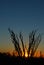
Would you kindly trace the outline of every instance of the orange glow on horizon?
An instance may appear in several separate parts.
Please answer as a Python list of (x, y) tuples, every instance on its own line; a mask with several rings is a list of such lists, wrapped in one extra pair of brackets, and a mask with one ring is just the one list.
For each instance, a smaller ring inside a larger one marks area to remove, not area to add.
[[(34, 56), (35, 57), (39, 58), (40, 57), (44, 58), (44, 54), (43, 52), (41, 56), (40, 53), (40, 51), (37, 51)], [(14, 56), (18, 56), (18, 53), (14, 50), (15, 51), (11, 51), (5, 52), (5, 53), (9, 54), (13, 56), (14, 54)], [(27, 49), (25, 49), (25, 56), (27, 59), (28, 56)], [(23, 58), (24, 54), (22, 51), (22, 56)], [(0, 53), (4, 53), (4, 52), (0, 52)]]

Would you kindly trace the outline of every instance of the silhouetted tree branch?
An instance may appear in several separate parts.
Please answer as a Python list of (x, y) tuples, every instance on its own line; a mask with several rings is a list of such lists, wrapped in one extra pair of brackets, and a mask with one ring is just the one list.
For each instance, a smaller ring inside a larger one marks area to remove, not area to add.
[(23, 39), (23, 38), (21, 31), (19, 36), (22, 44), (22, 47), (24, 54), (25, 57), (25, 49)]
[(36, 30), (35, 31), (33, 30), (29, 35), (29, 45), (28, 52), (28, 56), (29, 56), (31, 49), (34, 45), (35, 43), (34, 42), (35, 38), (34, 40), (35, 36)]
[[(31, 57), (34, 55), (41, 41), (41, 35), (39, 33), (38, 37), (35, 38), (37, 30), (33, 30), (29, 36), (29, 46), (28, 51), (28, 55), (29, 57), (29, 53)], [(30, 53), (30, 52), (31, 52), (32, 53)]]
[(33, 49), (33, 51), (31, 55), (32, 57), (34, 55), (41, 41), (41, 35), (39, 34), (35, 41), (35, 45)]
[(15, 33), (11, 30), (10, 29), (10, 28), (7, 29), (9, 30), (11, 37), (12, 41), (14, 45), (15, 49), (18, 53), (19, 57), (20, 55), (21, 57), (22, 53), (19, 43), (19, 40)]

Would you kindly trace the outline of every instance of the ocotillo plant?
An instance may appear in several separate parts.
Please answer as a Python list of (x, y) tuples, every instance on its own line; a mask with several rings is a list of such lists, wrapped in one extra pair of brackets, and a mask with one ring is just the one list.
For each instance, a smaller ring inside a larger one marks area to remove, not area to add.
[(12, 41), (14, 45), (15, 49), (18, 53), (19, 57), (20, 55), (21, 57), (22, 53), (19, 43), (19, 40), (15, 33), (11, 30), (10, 29), (10, 28), (7, 29), (9, 30), (11, 37)]
[(19, 36), (22, 44), (22, 46), (24, 55), (25, 57), (25, 49), (23, 39), (23, 38), (21, 31)]
[(30, 54), (30, 57), (33, 57), (41, 41), (41, 37), (40, 33), (37, 37), (36, 34), (37, 30), (33, 30), (29, 36), (29, 44), (28, 53), (28, 57)]
[[(33, 30), (29, 35), (29, 46), (27, 50), (28, 56), (29, 57), (33, 57), (41, 41), (41, 34), (36, 34), (37, 32), (37, 30)], [(11, 37), (13, 43), (16, 51), (17, 51), (19, 56), (22, 56), (22, 51), (19, 44), (19, 39), (20, 38), (22, 45), (22, 47), (24, 55), (25, 57), (25, 46), (24, 45), (22, 33), (20, 31), (19, 37), (9, 28), (8, 30), (9, 30)], [(38, 36), (37, 37), (37, 35), (38, 35)]]
[(32, 50), (33, 46), (34, 48), (35, 42), (35, 37), (36, 29), (35, 31), (33, 30), (29, 35), (29, 45), (28, 52), (28, 56), (31, 55), (30, 52), (32, 53), (33, 48)]

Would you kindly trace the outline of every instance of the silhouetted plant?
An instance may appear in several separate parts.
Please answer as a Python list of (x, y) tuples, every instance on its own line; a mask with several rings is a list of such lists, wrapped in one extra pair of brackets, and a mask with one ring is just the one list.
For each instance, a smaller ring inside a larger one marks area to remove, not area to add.
[(29, 38), (29, 43), (28, 54), (29, 57), (29, 53), (31, 57), (33, 57), (41, 41), (41, 37), (40, 33), (37, 37), (36, 34), (37, 30), (34, 30), (30, 33)]
[[(37, 32), (37, 30), (33, 30), (29, 35), (29, 46), (27, 51), (28, 53), (28, 57), (33, 57), (41, 41), (41, 34), (36, 34)], [(10, 27), (8, 30), (9, 30), (11, 37), (13, 43), (16, 51), (17, 51), (19, 56), (22, 56), (22, 51), (19, 44), (19, 38), (20, 38), (22, 45), (22, 47), (24, 55), (25, 57), (25, 48), (23, 40), (23, 37), (21, 32), (19, 33), (19, 37), (18, 39), (18, 35), (16, 35), (11, 29), (10, 31)], [(37, 35), (38, 35), (38, 36), (37, 37)]]
[(11, 37), (12, 41), (14, 45), (15, 49), (18, 53), (19, 57), (20, 55), (21, 57), (22, 53), (19, 43), (19, 40), (15, 33), (11, 30), (10, 29), (10, 28), (7, 29), (9, 30)]
[(23, 39), (23, 38), (21, 31), (19, 36), (21, 41), (24, 54), (25, 57), (25, 49)]

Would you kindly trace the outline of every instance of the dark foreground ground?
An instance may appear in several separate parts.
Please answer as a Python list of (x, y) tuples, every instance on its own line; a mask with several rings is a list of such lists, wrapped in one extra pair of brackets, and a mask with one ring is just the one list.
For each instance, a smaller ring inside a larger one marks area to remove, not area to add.
[(35, 64), (33, 65), (39, 64), (40, 65), (44, 65), (44, 58), (28, 58), (16, 57), (5, 54), (0, 53), (0, 65), (11, 65), (9, 64), (14, 65), (21, 65), (25, 64), (26, 65), (30, 65), (28, 64), (32, 65)]

